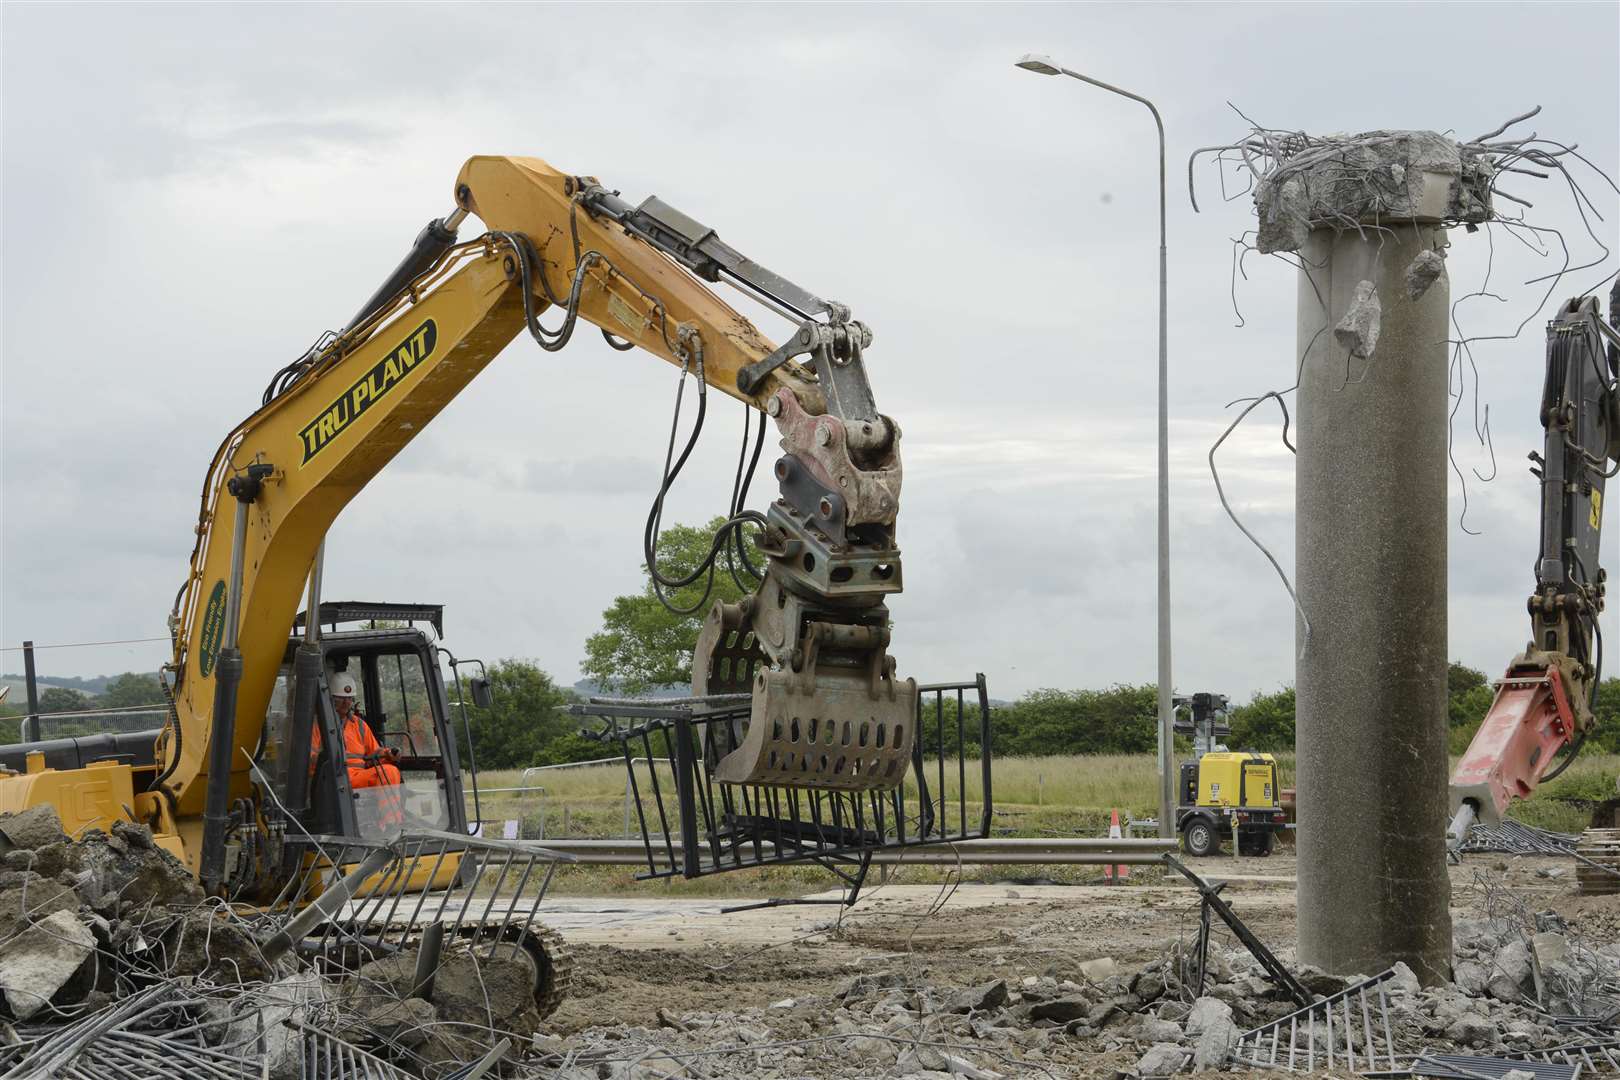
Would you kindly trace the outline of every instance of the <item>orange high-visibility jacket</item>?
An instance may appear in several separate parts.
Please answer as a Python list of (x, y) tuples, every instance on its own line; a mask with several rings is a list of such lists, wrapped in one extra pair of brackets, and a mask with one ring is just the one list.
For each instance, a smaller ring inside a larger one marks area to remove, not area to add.
[[(358, 711), (352, 711), (343, 726), (343, 740), (351, 788), (356, 789), (401, 784), (401, 774), (397, 767), (389, 763), (365, 764), (365, 758), (378, 752), (382, 747)], [(316, 727), (312, 732), (312, 758), (319, 752), (321, 745), (320, 729)]]

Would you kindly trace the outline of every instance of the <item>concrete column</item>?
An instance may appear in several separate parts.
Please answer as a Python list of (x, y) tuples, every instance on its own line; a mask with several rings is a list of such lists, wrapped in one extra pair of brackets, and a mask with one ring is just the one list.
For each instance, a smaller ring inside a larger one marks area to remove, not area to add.
[[(1415, 258), (1443, 240), (1443, 229), (1434, 224), (1406, 224), (1374, 230), (1314, 228), (1299, 246), (1298, 346), (1306, 355), (1299, 392), (1296, 490), (1297, 590), (1312, 632), (1297, 665), (1298, 959), (1335, 973), (1376, 973), (1402, 960), (1427, 984), (1449, 977), (1451, 935), (1444, 831), (1447, 817), (1447, 319), (1450, 292), (1444, 274), (1413, 300), (1405, 277)], [(1368, 357), (1352, 355), (1348, 334), (1334, 334), (1347, 313), (1369, 315), (1364, 281), (1374, 284), (1379, 306), (1377, 342)]]

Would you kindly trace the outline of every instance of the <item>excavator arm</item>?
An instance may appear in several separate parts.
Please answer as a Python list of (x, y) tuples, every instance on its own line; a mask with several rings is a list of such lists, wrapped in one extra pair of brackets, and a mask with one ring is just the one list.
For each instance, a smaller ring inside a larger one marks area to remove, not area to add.
[(1477, 734), (1455, 769), (1451, 785), (1452, 820), (1447, 841), (1456, 851), (1477, 819), (1496, 825), (1513, 800), (1528, 797), (1538, 784), (1562, 771), (1595, 723), (1592, 704), (1601, 675), (1603, 655), (1598, 617), (1604, 606), (1607, 573), (1598, 565), (1605, 481), (1620, 467), (1620, 346), (1615, 321), (1620, 315), (1620, 288), (1610, 296), (1610, 323), (1605, 325), (1597, 299), (1586, 296), (1567, 302), (1549, 324), (1540, 418), (1545, 431), (1543, 452), (1530, 455), (1542, 494), (1535, 592), (1527, 600), (1533, 635), (1525, 650), (1511, 662)]
[[(759, 590), (742, 605), (714, 605), (694, 660), (696, 694), (750, 694), (754, 712), (728, 745), (713, 747), (724, 780), (844, 788), (894, 786), (910, 756), (916, 683), (895, 677), (884, 597), (902, 587), (894, 530), (901, 480), (897, 425), (876, 411), (862, 358), (872, 336), (842, 305), (821, 299), (743, 257), (710, 230), (654, 197), (634, 207), (591, 178), (565, 174), (536, 159), (491, 156), (469, 159), (455, 183), (456, 211), (424, 228), (411, 252), (349, 324), (277, 374), (258, 409), (228, 434), (208, 470), (190, 570), (171, 616), (173, 712), (158, 747), (159, 781), (141, 814), (177, 833), (207, 886), (218, 886), (227, 806), (254, 791), (249, 769), (303, 590), (327, 531), (347, 503), (515, 337), (526, 331), (546, 350), (561, 350), (584, 318), (617, 349), (650, 352), (777, 420), (783, 454), (773, 467), (781, 489), (766, 515), (740, 510), (731, 525), (757, 525), (756, 549), (766, 557)], [(797, 323), (788, 343), (778, 348), (705, 284), (724, 280)], [(800, 728), (818, 717), (827, 733), (842, 727), (843, 754), (809, 753)], [(294, 712), (313, 702), (317, 672), (299, 668)], [(458, 227), (474, 214), (488, 231), (457, 243)], [(554, 330), (538, 318), (552, 306), (562, 313)]]

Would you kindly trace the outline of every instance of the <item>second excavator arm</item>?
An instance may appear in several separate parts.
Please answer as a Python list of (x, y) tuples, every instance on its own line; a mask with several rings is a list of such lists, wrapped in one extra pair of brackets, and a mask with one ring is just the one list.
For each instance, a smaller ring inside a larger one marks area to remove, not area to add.
[[(766, 560), (758, 590), (742, 604), (713, 606), (693, 664), (696, 694), (750, 694), (753, 715), (713, 748), (723, 781), (837, 788), (891, 787), (910, 759), (916, 683), (895, 677), (884, 598), (902, 587), (894, 531), (900, 491), (899, 428), (875, 408), (863, 361), (872, 334), (841, 305), (821, 299), (738, 254), (707, 228), (654, 197), (634, 207), (591, 178), (563, 173), (536, 159), (476, 156), (463, 167), (455, 187), (456, 211), (424, 228), (409, 256), (347, 326), (277, 373), (259, 409), (229, 433), (208, 471), (191, 569), (172, 614), (174, 710), (159, 749), (158, 805), (150, 811), (182, 835), (187, 856), (214, 888), (228, 803), (251, 792), (249, 770), (302, 590), (326, 531), (352, 497), (506, 345), (525, 329), (547, 351), (561, 350), (583, 318), (619, 350), (643, 349), (776, 419), (783, 453), (773, 468), (781, 489), (765, 515), (734, 506), (729, 528), (757, 525), (756, 547)], [(786, 344), (777, 348), (704, 282), (728, 281), (798, 324)], [(457, 227), (471, 214), (483, 219), (487, 233), (458, 244)], [(539, 319), (552, 306), (562, 313), (554, 330)], [(723, 534), (715, 544), (729, 543), (746, 564), (744, 544)]]
[(1454, 771), (1451, 786), (1452, 819), (1447, 840), (1454, 851), (1463, 844), (1475, 820), (1496, 825), (1513, 800), (1528, 797), (1539, 783), (1559, 774), (1596, 723), (1592, 707), (1602, 670), (1603, 652), (1599, 617), (1605, 602), (1606, 572), (1598, 565), (1605, 482), (1620, 466), (1620, 349), (1615, 320), (1620, 319), (1620, 287), (1610, 297), (1610, 323), (1605, 325), (1597, 298), (1584, 296), (1565, 303), (1548, 326), (1545, 373), (1540, 405), (1545, 447), (1530, 458), (1542, 489), (1535, 591), (1528, 600), (1532, 636), (1526, 648), (1509, 666), (1476, 735)]

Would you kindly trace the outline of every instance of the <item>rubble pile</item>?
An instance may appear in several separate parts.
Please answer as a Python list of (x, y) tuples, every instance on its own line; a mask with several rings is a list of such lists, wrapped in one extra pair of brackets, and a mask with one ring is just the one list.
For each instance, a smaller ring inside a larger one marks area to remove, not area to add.
[[(1106, 957), (1014, 981), (996, 979), (970, 986), (938, 986), (882, 970), (853, 976), (830, 995), (789, 999), (733, 1011), (681, 1011), (672, 1004), (642, 1026), (592, 1027), (566, 1038), (536, 1036), (543, 1074), (562, 1080), (654, 1080), (658, 1078), (889, 1077), (899, 1080), (937, 1080), (1121, 1074), (1143, 1077), (1248, 1068), (1237, 1052), (1241, 1034), (1300, 1009), (1246, 949), (1210, 949), (1203, 993), (1195, 996), (1181, 976), (1189, 959), (1179, 946), (1154, 963), (1127, 971)], [(1423, 1053), (1519, 1055), (1590, 1041), (1592, 1028), (1571, 1023), (1577, 1015), (1596, 1025), (1610, 989), (1620, 986), (1620, 945), (1587, 950), (1556, 928), (1537, 931), (1529, 947), (1513, 919), (1458, 922), (1458, 968), (1464, 983), (1426, 987), (1402, 964), (1381, 983), (1394, 1055), (1404, 1063)], [(1329, 997), (1365, 981), (1296, 966), (1291, 949), (1277, 955), (1317, 997)], [(1321, 1068), (1324, 1027), (1317, 1025), (1317, 1068)], [(1538, 1004), (1537, 971), (1547, 1005)], [(1359, 1054), (1364, 1049), (1359, 1029), (1353, 1036)]]
[(631, 1023), (586, 1022), (570, 1035), (547, 1032), (532, 957), (517, 946), (447, 934), (437, 964), (424, 963), (419, 939), (380, 949), (345, 930), (338, 953), (268, 952), (278, 918), (204, 897), (185, 869), (135, 825), (68, 839), (50, 807), (0, 819), (0, 1076), (61, 1075), (130, 1080), (145, 1076), (454, 1078), (472, 1075), (590, 1080), (878, 1077), (923, 1080), (1106, 1075), (1157, 1077), (1186, 1073), (1288, 1068), (1287, 1044), (1302, 1012), (1334, 1003), (1372, 1002), (1377, 1019), (1299, 1035), (1317, 1052), (1335, 1037), (1363, 1058), (1410, 1064), (1418, 1055), (1449, 1053), (1513, 1058), (1620, 1038), (1620, 944), (1594, 944), (1553, 912), (1531, 912), (1507, 889), (1487, 890), (1480, 918), (1455, 922), (1454, 982), (1425, 987), (1404, 965), (1369, 978), (1333, 976), (1298, 964), (1290, 948), (1271, 950), (1235, 917), (1227, 925), (1235, 935), (1176, 942), (1148, 964), (1063, 957), (1043, 970), (963, 984), (933, 977), (912, 958), (865, 958), (861, 972), (776, 1001), (709, 1000), (696, 1009), (674, 992)]
[[(340, 1045), (343, 1056), (370, 1064), (353, 1075), (451, 1077), (503, 1045), (525, 1052), (539, 1025), (534, 964), (514, 946), (447, 942), (429, 991), (416, 985), (417, 949), (411, 946), (347, 972), (292, 953), (270, 958), (261, 946), (273, 925), (272, 917), (207, 898), (179, 860), (157, 846), (147, 828), (118, 822), (108, 834), (93, 829), (75, 841), (64, 834), (54, 807), (44, 806), (0, 818), (0, 1019), (13, 1025), (0, 1042), (0, 1075), (35, 1075), (54, 1071), (65, 1044), (88, 1063), (103, 1051), (109, 1069), (121, 1062), (127, 1077), (130, 1048), (110, 1043), (126, 1013), (145, 1023), (127, 1038), (148, 1040), (156, 1075), (187, 1075), (187, 1064), (215, 1075), (297, 1077), (334, 1074), (311, 1069), (311, 1061)], [(80, 1039), (81, 1028), (107, 1037)]]

